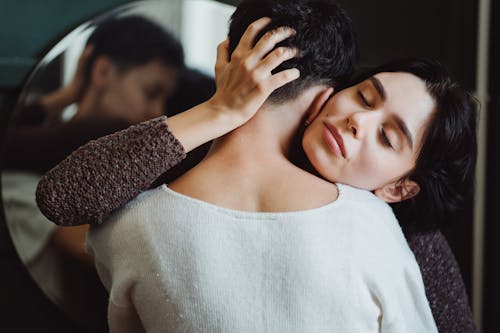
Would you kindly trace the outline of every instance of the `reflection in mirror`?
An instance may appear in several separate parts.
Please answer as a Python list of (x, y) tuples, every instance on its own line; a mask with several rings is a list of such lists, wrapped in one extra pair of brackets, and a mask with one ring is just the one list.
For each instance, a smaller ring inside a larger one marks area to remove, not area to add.
[[(39, 211), (35, 202), (35, 190), (40, 176), (54, 166), (75, 149), (90, 140), (119, 130), (141, 121), (164, 114), (173, 115), (207, 99), (213, 94), (215, 87), (212, 74), (217, 44), (225, 38), (228, 19), (234, 8), (214, 1), (193, 0), (135, 2), (101, 15), (78, 26), (49, 51), (33, 71), (22, 91), (9, 127), (3, 159), (2, 190), (7, 223), (18, 254), (33, 278), (50, 299), (58, 305), (75, 321), (93, 331), (105, 331), (107, 295), (96, 275), (92, 258), (86, 253), (84, 243), (87, 227), (60, 228), (48, 221)], [(199, 155), (208, 147), (202, 146)]]

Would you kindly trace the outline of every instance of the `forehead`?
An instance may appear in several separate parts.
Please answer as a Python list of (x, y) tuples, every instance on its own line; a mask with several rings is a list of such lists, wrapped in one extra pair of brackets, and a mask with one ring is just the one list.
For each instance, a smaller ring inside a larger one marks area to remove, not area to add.
[(381, 83), (385, 91), (386, 99), (384, 103), (384, 107), (388, 113), (396, 114), (403, 119), (412, 133), (418, 138), (427, 122), (433, 113), (435, 106), (434, 100), (428, 92), (424, 81), (412, 74), (397, 72), (395, 73), (381, 73), (374, 75)]
[(148, 79), (153, 80), (170, 81), (174, 79), (177, 71), (172, 67), (164, 64), (162, 62), (154, 60), (147, 63), (130, 68), (127, 74), (136, 78)]
[(134, 82), (135, 84), (148, 85), (158, 85), (164, 88), (168, 91), (173, 90), (176, 82), (177, 70), (171, 66), (166, 65), (159, 61), (154, 60), (142, 65), (136, 66), (129, 69), (125, 74), (127, 81)]

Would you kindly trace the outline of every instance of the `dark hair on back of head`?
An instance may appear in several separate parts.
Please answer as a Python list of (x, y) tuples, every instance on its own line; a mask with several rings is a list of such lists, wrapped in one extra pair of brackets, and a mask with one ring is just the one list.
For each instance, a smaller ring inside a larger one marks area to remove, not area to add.
[(476, 126), (477, 120), (477, 101), (471, 94), (463, 89), (451, 79), (443, 66), (435, 61), (427, 59), (410, 58), (398, 60), (376, 68), (360, 76), (354, 82), (360, 82), (373, 75), (383, 72), (404, 72), (413, 74), (424, 81), (428, 92), (435, 102), (435, 110), (424, 134), (422, 146), (414, 168), (404, 177), (415, 181), (420, 185), (420, 191), (414, 198), (397, 203), (391, 205), (400, 223), (408, 229), (426, 230), (442, 226), (448, 219), (446, 217), (460, 209), (465, 197), (473, 190), (477, 150)]
[(93, 45), (93, 51), (87, 65), (86, 71), (87, 77), (90, 75), (91, 69), (96, 58), (103, 55), (107, 56), (122, 70), (127, 70), (133, 67), (144, 65), (152, 61), (157, 60), (167, 66), (174, 68), (184, 68), (184, 56), (182, 47), (179, 41), (167, 31), (155, 23), (141, 16), (112, 17), (99, 23), (87, 41), (87, 45)]
[(300, 72), (300, 78), (289, 83), (273, 92), (268, 100), (274, 103), (280, 103), (295, 98), (302, 90), (317, 84), (323, 84), (331, 86), (342, 84), (350, 79), (357, 59), (357, 47), (351, 21), (346, 12), (333, 0), (243, 0), (231, 17), (229, 36), (230, 41), (229, 49), (231, 55), (249, 24), (262, 17), (270, 17), (272, 21), (256, 38), (255, 43), (266, 32), (281, 26), (287, 26), (292, 28), (298, 33), (275, 46), (292, 46), (300, 49), (300, 57), (286, 61), (273, 71), (276, 72), (291, 68), (298, 68)]

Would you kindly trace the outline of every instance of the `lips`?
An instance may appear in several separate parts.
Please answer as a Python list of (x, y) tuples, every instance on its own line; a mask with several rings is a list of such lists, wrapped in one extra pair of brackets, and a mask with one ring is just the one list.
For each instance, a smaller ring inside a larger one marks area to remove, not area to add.
[(346, 158), (346, 154), (344, 144), (342, 137), (339, 133), (335, 126), (332, 125), (325, 122), (324, 124), (325, 126), (325, 131), (324, 135), (327, 142), (331, 149), (336, 153), (340, 155), (344, 158)]

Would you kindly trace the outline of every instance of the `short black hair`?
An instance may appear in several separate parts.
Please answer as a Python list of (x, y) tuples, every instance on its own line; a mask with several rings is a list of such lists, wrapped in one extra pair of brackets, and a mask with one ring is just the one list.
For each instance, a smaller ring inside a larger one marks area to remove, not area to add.
[(452, 80), (443, 66), (435, 60), (418, 58), (408, 58), (397, 60), (373, 69), (361, 75), (354, 80), (354, 85), (378, 73), (387, 72), (404, 72), (412, 74), (424, 81), (428, 92), (435, 102), (435, 109), (431, 119), (424, 133), (423, 142), (415, 167), (404, 177), (416, 181), (420, 187), (420, 191), (414, 198), (393, 204), (392, 207), (400, 223), (408, 228), (420, 230), (432, 229), (443, 225), (448, 219), (446, 217), (460, 209), (467, 197), (473, 189), (477, 151), (477, 143), (476, 130), (478, 104), (476, 99), (456, 82)]
[(86, 71), (88, 78), (96, 58), (103, 55), (107, 56), (122, 70), (127, 70), (133, 67), (144, 65), (152, 61), (157, 60), (166, 65), (175, 69), (184, 68), (184, 56), (183, 49), (179, 41), (167, 31), (155, 23), (141, 16), (134, 15), (122, 17), (112, 17), (98, 23), (96, 28), (88, 39), (87, 45), (93, 45), (93, 51), (88, 61)]
[(272, 21), (256, 38), (255, 43), (266, 32), (281, 26), (287, 26), (292, 28), (296, 31), (295, 35), (280, 43), (275, 47), (284, 46), (292, 46), (300, 50), (300, 57), (295, 58), (287, 61), (274, 70), (275, 72), (291, 68), (299, 68), (301, 77), (274, 91), (269, 100), (277, 104), (295, 98), (302, 90), (317, 84), (323, 84), (331, 86), (342, 84), (351, 78), (357, 58), (357, 46), (351, 20), (345, 11), (333, 0), (243, 0), (232, 15), (229, 30), (229, 53), (233, 52), (246, 29), (252, 22), (262, 17), (270, 17)]

